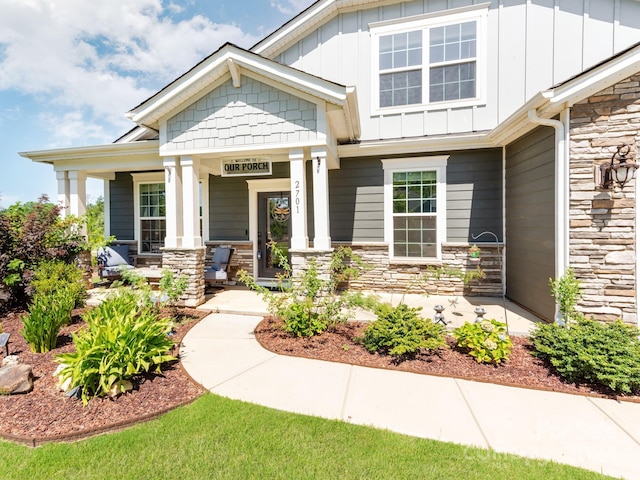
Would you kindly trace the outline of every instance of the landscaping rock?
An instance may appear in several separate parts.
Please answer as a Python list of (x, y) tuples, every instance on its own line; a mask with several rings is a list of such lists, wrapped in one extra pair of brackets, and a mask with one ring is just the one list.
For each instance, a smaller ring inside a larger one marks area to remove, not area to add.
[(33, 388), (33, 377), (31, 365), (21, 364), (14, 365), (11, 365), (0, 368), (0, 395), (10, 395), (30, 392)]
[(133, 390), (133, 384), (128, 380), (122, 380), (121, 382), (114, 384), (108, 392), (108, 396), (111, 398), (115, 398), (121, 394)]
[(19, 357), (16, 355), (10, 355), (5, 357), (2, 361), (2, 365), (0, 366), (5, 367), (11, 365), (15, 365), (19, 363)]

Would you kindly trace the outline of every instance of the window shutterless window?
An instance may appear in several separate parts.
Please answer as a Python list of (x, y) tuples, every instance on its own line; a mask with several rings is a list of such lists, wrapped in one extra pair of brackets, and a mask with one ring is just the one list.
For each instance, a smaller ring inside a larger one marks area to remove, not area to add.
[(448, 156), (437, 156), (406, 159), (396, 159), (382, 160), (385, 176), (385, 239), (389, 244), (390, 259), (416, 259), (441, 259), (441, 245), (446, 238), (446, 164)]
[(483, 71), (480, 45), (484, 42), (483, 35), (486, 6), (457, 9), (451, 15), (432, 14), (375, 24), (371, 25), (373, 53), (373, 68), (376, 73), (373, 89), (374, 95), (374, 109), (425, 107), (441, 108), (448, 103), (481, 103), (483, 99), (481, 86)]
[(140, 184), (139, 189), (140, 221), (140, 230), (141, 252), (146, 253), (160, 253), (160, 248), (164, 246), (164, 241), (166, 234), (165, 205), (166, 200), (164, 183), (152, 183), (150, 184)]

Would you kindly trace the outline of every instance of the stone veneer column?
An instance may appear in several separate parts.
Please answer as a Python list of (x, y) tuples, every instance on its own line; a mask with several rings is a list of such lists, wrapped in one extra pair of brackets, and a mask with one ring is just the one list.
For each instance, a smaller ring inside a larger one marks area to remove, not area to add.
[(595, 184), (593, 168), (611, 160), (612, 155), (621, 144), (630, 144), (633, 158), (637, 163), (640, 144), (640, 75), (636, 75), (598, 93), (572, 107), (570, 137), (570, 262), (583, 286), (583, 298), (578, 307), (580, 311), (599, 320), (613, 320), (621, 318), (628, 323), (637, 323), (636, 246), (638, 240), (636, 228), (636, 180), (629, 183), (622, 189), (617, 186), (611, 190), (602, 190)]
[(163, 269), (171, 270), (176, 276), (183, 275), (187, 277), (188, 286), (179, 303), (185, 306), (194, 307), (204, 303), (205, 299), (204, 293), (205, 289), (204, 275), (205, 261), (205, 247), (191, 248), (171, 248), (165, 247), (162, 250)]

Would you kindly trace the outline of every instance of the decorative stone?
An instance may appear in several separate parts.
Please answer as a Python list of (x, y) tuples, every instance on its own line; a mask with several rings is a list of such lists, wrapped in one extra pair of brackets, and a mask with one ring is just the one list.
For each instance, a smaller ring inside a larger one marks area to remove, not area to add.
[(605, 261), (607, 264), (620, 265), (635, 265), (635, 255), (633, 251), (616, 251), (610, 253), (605, 256)]
[(31, 365), (23, 364), (17, 364), (15, 365), (11, 365), (0, 368), (0, 394), (5, 395), (17, 394), (30, 392), (33, 388), (33, 378)]
[(56, 386), (59, 391), (66, 392), (68, 391), (71, 385), (71, 377), (63, 381), (60, 377), (60, 372), (68, 365), (64, 364), (60, 364), (55, 370), (52, 376), (57, 379)]
[(19, 359), (18, 355), (9, 355), (4, 358), (2, 362), (2, 367), (13, 365), (15, 365), (19, 363)]
[(122, 380), (112, 386), (107, 395), (111, 398), (115, 398), (123, 393), (129, 392), (129, 391), (133, 390), (133, 384), (128, 380)]

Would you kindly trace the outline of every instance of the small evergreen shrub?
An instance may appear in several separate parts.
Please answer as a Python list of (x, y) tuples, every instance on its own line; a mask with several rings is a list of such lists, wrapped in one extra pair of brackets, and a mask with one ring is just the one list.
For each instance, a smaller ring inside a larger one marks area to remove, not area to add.
[(56, 290), (47, 295), (43, 294), (36, 295), (29, 307), (29, 314), (22, 317), (23, 327), (22, 334), (33, 352), (38, 353), (48, 352), (56, 347), (57, 339), (60, 329), (71, 320), (71, 314), (75, 304), (75, 299), (72, 292), (65, 290)]
[(83, 404), (87, 404), (91, 398), (106, 395), (113, 386), (123, 389), (123, 381), (141, 373), (150, 371), (154, 366), (158, 372), (162, 363), (176, 359), (168, 353), (174, 344), (167, 335), (172, 328), (169, 319), (162, 319), (147, 305), (141, 303), (138, 295), (134, 292), (122, 290), (108, 298), (97, 307), (87, 312), (83, 317), (88, 325), (73, 335), (76, 352), (57, 355), (56, 361), (65, 365), (60, 374), (61, 382), (71, 378), (71, 387), (81, 387)]
[(75, 264), (66, 262), (59, 260), (48, 260), (39, 264), (34, 273), (34, 277), (31, 281), (31, 286), (34, 291), (35, 295), (50, 295), (59, 290), (66, 290), (74, 299), (74, 306), (82, 306), (87, 296), (86, 286), (84, 285), (82, 271)]
[(610, 323), (604, 323), (582, 317), (578, 317), (569, 327), (556, 324), (543, 324), (538, 326), (531, 336), (534, 349), (534, 355), (549, 363), (563, 379), (576, 383), (591, 383), (602, 386), (616, 393), (640, 393), (640, 347), (639, 332), (637, 328), (618, 321)]
[(507, 334), (506, 324), (493, 319), (488, 319), (478, 323), (471, 323), (467, 322), (463, 325), (455, 329), (452, 334), (457, 341), (458, 346), (467, 350), (469, 354), (479, 363), (493, 363), (497, 364), (507, 359), (511, 353), (512, 346), (512, 342), (510, 338)]
[(377, 320), (370, 323), (364, 331), (363, 337), (358, 339), (368, 351), (387, 354), (399, 357), (415, 355), (419, 350), (434, 350), (445, 347), (444, 326), (422, 318), (418, 314), (422, 307), (412, 308), (402, 303), (395, 307), (389, 304), (383, 303), (376, 308)]
[(575, 274), (573, 269), (569, 267), (563, 276), (555, 280), (550, 277), (549, 284), (551, 291), (551, 296), (556, 300), (560, 314), (564, 323), (569, 323), (578, 318), (580, 315), (575, 308), (581, 297), (581, 283), (575, 278)]

